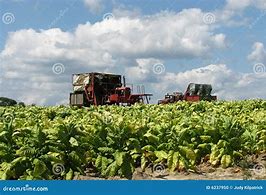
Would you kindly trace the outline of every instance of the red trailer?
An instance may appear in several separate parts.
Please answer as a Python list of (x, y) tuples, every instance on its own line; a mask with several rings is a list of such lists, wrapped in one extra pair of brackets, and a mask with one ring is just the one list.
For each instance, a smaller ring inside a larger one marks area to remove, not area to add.
[(129, 105), (133, 104), (137, 102), (142, 102), (142, 103), (146, 102), (149, 103), (149, 99), (148, 97), (152, 95), (150, 94), (141, 93), (137, 94), (132, 94), (131, 92), (131, 88), (129, 87), (120, 87), (115, 89), (115, 93), (110, 95), (109, 98), (110, 103), (113, 104), (117, 104), (122, 103), (129, 104)]

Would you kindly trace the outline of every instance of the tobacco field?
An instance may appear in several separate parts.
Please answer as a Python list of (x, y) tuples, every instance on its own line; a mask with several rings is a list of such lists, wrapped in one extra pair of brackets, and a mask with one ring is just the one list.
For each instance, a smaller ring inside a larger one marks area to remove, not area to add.
[(237, 165), (241, 160), (247, 156), (266, 152), (266, 100), (244, 100), (236, 101), (199, 102), (198, 103), (182, 102), (166, 105), (136, 105), (128, 107), (116, 106), (104, 106), (84, 108), (72, 108), (64, 106), (47, 107), (29, 106), (0, 107), (0, 179), (4, 180), (61, 179), (72, 179), (78, 175), (85, 175), (88, 168), (104, 178), (115, 176), (130, 179), (135, 169), (140, 168), (144, 171), (149, 167), (162, 166), (170, 172), (178, 172), (190, 170), (195, 170), (196, 166), (206, 160), (211, 166), (226, 168)]

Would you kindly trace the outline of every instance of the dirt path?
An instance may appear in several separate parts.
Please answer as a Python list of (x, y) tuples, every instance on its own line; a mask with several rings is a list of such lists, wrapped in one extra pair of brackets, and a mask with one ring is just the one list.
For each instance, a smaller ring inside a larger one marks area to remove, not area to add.
[[(219, 167), (220, 168), (215, 168), (207, 163), (197, 166), (196, 172), (178, 172), (170, 173), (163, 168), (154, 172), (151, 168), (147, 168), (143, 173), (140, 168), (136, 169), (132, 176), (132, 180), (244, 180), (248, 179), (255, 180), (253, 179), (260, 180), (266, 180), (266, 154), (262, 154), (258, 156), (252, 156), (248, 157), (245, 161), (241, 161), (238, 166), (236, 166), (224, 169)], [(87, 176), (80, 176), (74, 179), (83, 180), (105, 180), (94, 173), (88, 173)], [(120, 180), (126, 178), (115, 177), (111, 177), (107, 180)]]

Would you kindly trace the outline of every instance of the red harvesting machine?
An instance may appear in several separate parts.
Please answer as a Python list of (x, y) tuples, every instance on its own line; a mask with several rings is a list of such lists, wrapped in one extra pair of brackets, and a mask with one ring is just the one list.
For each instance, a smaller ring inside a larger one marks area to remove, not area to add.
[[(96, 105), (94, 106), (101, 105), (110, 105), (114, 104), (119, 105), (131, 105), (139, 102), (144, 103), (149, 103), (150, 97), (153, 94), (146, 94), (144, 86), (140, 87), (141, 86), (137, 86), (138, 92), (137, 94), (132, 94), (133, 88), (127, 87), (125, 81), (125, 77), (120, 75), (101, 73), (94, 72), (90, 73), (73, 74), (72, 82), (73, 86), (73, 93), (70, 93), (70, 106), (85, 106)], [(123, 78), (123, 83), (121, 82)]]
[(173, 103), (179, 101), (188, 101), (195, 102), (203, 100), (208, 101), (213, 101), (217, 100), (217, 96), (211, 96), (212, 86), (208, 84), (200, 84), (190, 83), (187, 88), (186, 92), (184, 94), (181, 92), (175, 92), (172, 94), (166, 94), (164, 99), (158, 101), (158, 104), (164, 104)]

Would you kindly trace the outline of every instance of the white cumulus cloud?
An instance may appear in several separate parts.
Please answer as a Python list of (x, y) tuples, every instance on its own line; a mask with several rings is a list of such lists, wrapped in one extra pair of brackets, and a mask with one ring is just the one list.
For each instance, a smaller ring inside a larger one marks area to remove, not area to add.
[(266, 84), (266, 73), (257, 74), (253, 73), (248, 73), (234, 72), (224, 64), (212, 64), (207, 66), (178, 73), (168, 73), (160, 77), (161, 80), (156, 84), (154, 86), (155, 88), (164, 93), (177, 91), (184, 92), (186, 88), (189, 83), (202, 83), (211, 84), (213, 88), (213, 94), (217, 95), (219, 100), (220, 99), (232, 100), (239, 99), (259, 98), (266, 99), (266, 90), (264, 87)]
[[(211, 52), (225, 48), (226, 35), (218, 32), (213, 25), (203, 23), (204, 12), (199, 9), (186, 9), (177, 13), (165, 11), (153, 15), (141, 16), (137, 14), (129, 17), (122, 15), (106, 20), (100, 21), (93, 24), (89, 23), (78, 25), (71, 33), (57, 28), (45, 30), (23, 29), (9, 33), (4, 49), (0, 52), (1, 70), (1, 87), (0, 96), (6, 96), (30, 103), (44, 104), (49, 105), (58, 103), (67, 102), (69, 93), (71, 89), (71, 74), (82, 72), (99, 71), (126, 74), (131, 81), (147, 84), (147, 91), (155, 92), (155, 98), (161, 96), (163, 89), (184, 89), (189, 82), (211, 82), (220, 97), (241, 98), (258, 96), (265, 97), (265, 93), (263, 90), (248, 94), (240, 91), (247, 88), (254, 89), (254, 85), (261, 84), (264, 78), (260, 75), (234, 73), (224, 65), (212, 65), (196, 70), (192, 70), (182, 73), (170, 73), (165, 63), (165, 72), (160, 75), (154, 74), (152, 65), (171, 59), (204, 59), (214, 53)], [(60, 74), (55, 74), (52, 68), (57, 62), (63, 64), (65, 70)], [(234, 89), (240, 93), (235, 92)]]
[(102, 0), (84, 0), (85, 7), (86, 6), (89, 10), (90, 12), (96, 14), (94, 13), (99, 13), (103, 10), (104, 6), (103, 6), (104, 4)]
[(257, 7), (255, 8), (262, 9), (266, 9), (266, 1), (264, 0), (240, 0), (242, 1), (236, 0), (227, 0), (226, 3), (226, 8), (230, 10), (242, 10), (250, 6)]
[(248, 59), (251, 61), (254, 61), (254, 63), (262, 63), (266, 64), (266, 51), (264, 47), (264, 44), (260, 42), (255, 42), (252, 47), (252, 52), (248, 55)]

